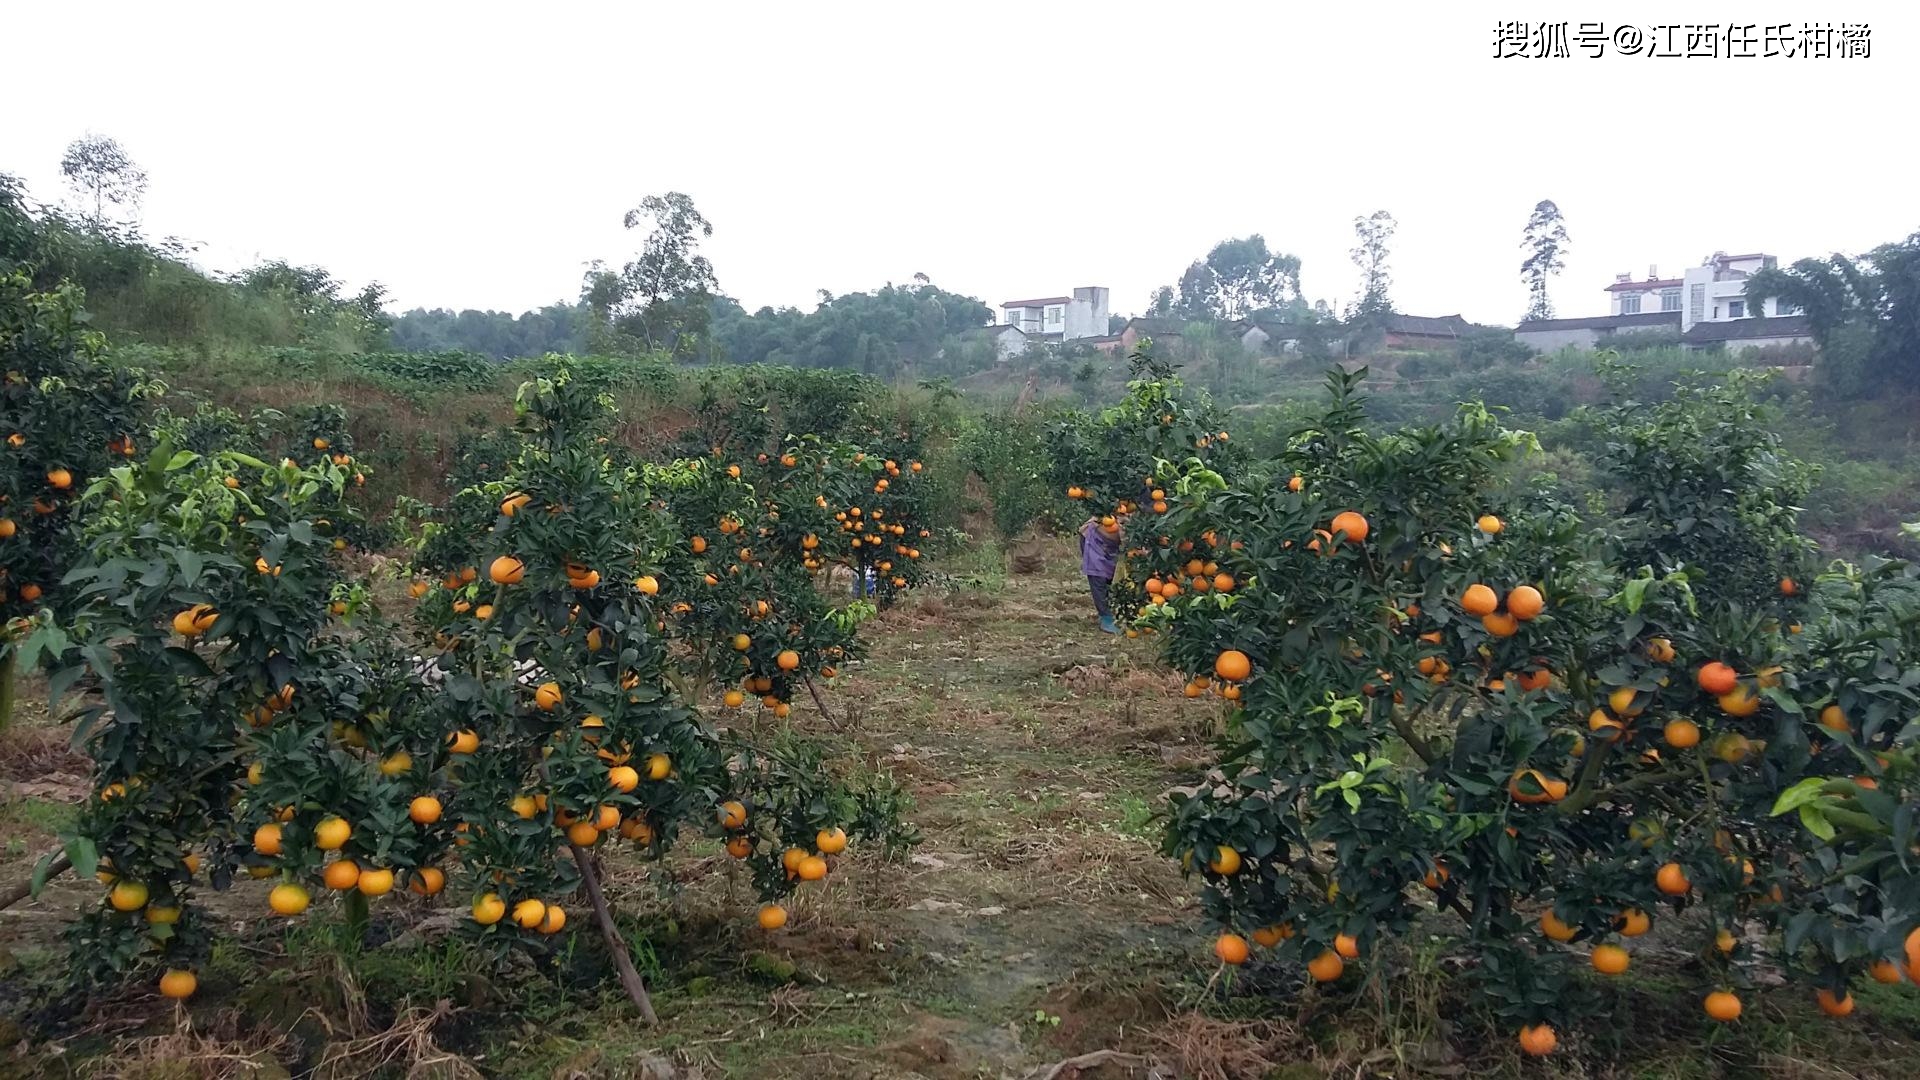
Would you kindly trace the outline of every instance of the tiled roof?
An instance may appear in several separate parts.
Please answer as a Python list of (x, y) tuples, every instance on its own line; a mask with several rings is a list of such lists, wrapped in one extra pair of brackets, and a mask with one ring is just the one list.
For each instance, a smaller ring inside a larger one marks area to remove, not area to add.
[(1646, 291), (1664, 288), (1677, 288), (1683, 284), (1683, 279), (1662, 279), (1656, 280), (1651, 279), (1643, 281), (1634, 281), (1616, 282), (1608, 286), (1605, 291), (1613, 292), (1626, 291)]
[(1458, 314), (1439, 317), (1428, 317), (1396, 314), (1389, 317), (1385, 330), (1391, 333), (1457, 337), (1469, 331), (1474, 327)]
[(1754, 317), (1733, 320), (1697, 323), (1683, 335), (1683, 342), (1690, 344), (1785, 337), (1811, 337), (1810, 321), (1803, 315), (1773, 317)]
[(1677, 311), (1665, 311), (1579, 318), (1523, 321), (1516, 328), (1516, 333), (1587, 329), (1607, 329), (1630, 327), (1669, 325), (1677, 330), (1681, 323), (1681, 313)]

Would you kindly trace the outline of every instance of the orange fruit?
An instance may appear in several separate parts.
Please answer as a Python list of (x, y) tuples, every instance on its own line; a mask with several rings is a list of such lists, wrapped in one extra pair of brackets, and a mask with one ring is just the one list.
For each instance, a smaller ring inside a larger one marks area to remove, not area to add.
[(1722, 662), (1714, 661), (1701, 666), (1696, 674), (1697, 685), (1704, 691), (1716, 697), (1727, 694), (1736, 689), (1738, 676), (1734, 669)]
[(1483, 617), (1493, 614), (1499, 606), (1499, 596), (1490, 587), (1476, 582), (1464, 591), (1460, 603), (1463, 610), (1468, 614)]
[(491, 563), (489, 569), (489, 577), (495, 584), (506, 585), (519, 583), (524, 579), (525, 565), (520, 559), (510, 556), (499, 556)]
[(409, 874), (408, 890), (426, 897), (436, 895), (444, 889), (446, 879), (445, 872), (436, 867), (418, 867)]
[(1872, 963), (1869, 968), (1869, 975), (1877, 982), (1885, 984), (1897, 984), (1902, 978), (1899, 966), (1892, 961), (1883, 958)]
[(1557, 1036), (1551, 1025), (1543, 1023), (1521, 1027), (1518, 1038), (1522, 1051), (1530, 1056), (1540, 1057), (1551, 1054), (1557, 1046)]
[(351, 826), (344, 820), (336, 816), (330, 816), (319, 822), (314, 828), (314, 842), (317, 849), (324, 850), (336, 850), (343, 846), (351, 836)]
[(489, 892), (475, 898), (471, 906), (471, 914), (475, 921), (482, 926), (492, 926), (506, 916), (506, 904), (497, 894)]
[(747, 811), (743, 804), (737, 801), (730, 800), (721, 804), (718, 815), (720, 825), (727, 830), (738, 830), (746, 825)]
[(1336, 953), (1341, 957), (1347, 959), (1356, 959), (1359, 955), (1357, 941), (1352, 935), (1344, 933), (1336, 936), (1334, 947)]
[(356, 886), (359, 892), (370, 897), (376, 897), (390, 893), (394, 883), (394, 872), (386, 867), (364, 871), (359, 874)]
[(1275, 924), (1255, 929), (1250, 935), (1253, 941), (1263, 947), (1272, 948), (1293, 935), (1293, 930), (1291, 924)]
[(1497, 638), (1505, 638), (1513, 636), (1518, 631), (1518, 620), (1510, 613), (1492, 613), (1482, 617), (1481, 622), (1488, 633)]
[(1242, 862), (1241, 855), (1234, 849), (1224, 845), (1217, 848), (1216, 856), (1209, 864), (1209, 869), (1218, 874), (1229, 876), (1235, 873), (1240, 869)]
[(1831, 704), (1824, 707), (1819, 714), (1819, 721), (1820, 725), (1832, 731), (1844, 733), (1850, 730), (1850, 726), (1842, 709), (1836, 704)]
[(567, 921), (565, 912), (558, 904), (550, 904), (546, 906), (544, 917), (537, 929), (541, 934), (550, 935), (557, 933), (565, 927)]
[(794, 671), (800, 666), (800, 658), (797, 652), (790, 650), (783, 650), (776, 656), (776, 664), (781, 671)]
[(1489, 535), (1497, 535), (1503, 530), (1504, 525), (1500, 518), (1491, 514), (1480, 515), (1476, 522), (1476, 526), (1480, 531)]
[(828, 868), (825, 858), (815, 855), (807, 855), (799, 860), (795, 872), (802, 881), (815, 881), (820, 880), (827, 876)]
[(1550, 909), (1542, 914), (1539, 924), (1542, 933), (1550, 939), (1555, 941), (1562, 942), (1570, 941), (1577, 933), (1577, 929), (1558, 918), (1554, 911)]
[(1302, 476), (1298, 474), (1294, 474), (1287, 482), (1287, 487), (1290, 492), (1298, 492), (1302, 490), (1304, 486), (1304, 481)]
[(1317, 982), (1330, 982), (1338, 979), (1344, 970), (1344, 961), (1337, 952), (1327, 949), (1310, 961), (1307, 966), (1310, 976)]
[(443, 807), (438, 799), (429, 795), (423, 795), (411, 800), (409, 807), (409, 816), (412, 821), (421, 824), (431, 824), (439, 820), (443, 812)]
[(1669, 746), (1679, 749), (1691, 748), (1698, 745), (1701, 737), (1699, 727), (1691, 721), (1683, 719), (1675, 719), (1667, 723), (1663, 729), (1663, 737)]
[(1683, 867), (1679, 863), (1670, 862), (1661, 866), (1656, 874), (1656, 886), (1662, 893), (1672, 896), (1684, 896), (1690, 891), (1691, 885)]
[(309, 906), (310, 896), (304, 887), (295, 883), (284, 883), (274, 887), (269, 896), (269, 907), (276, 913), (288, 917), (300, 914)]
[(1676, 658), (1676, 652), (1670, 640), (1663, 638), (1652, 638), (1647, 644), (1646, 652), (1649, 659), (1659, 663), (1669, 663)]
[(1237, 934), (1223, 932), (1216, 940), (1214, 950), (1216, 957), (1226, 964), (1233, 965), (1244, 964), (1251, 953), (1248, 942)]
[(46, 479), (53, 488), (64, 490), (70, 488), (73, 481), (72, 475), (66, 468), (54, 468), (46, 473)]
[(322, 874), (323, 883), (329, 888), (342, 891), (353, 888), (358, 882), (361, 870), (353, 860), (342, 858), (327, 864)]
[(1750, 716), (1757, 712), (1761, 705), (1761, 698), (1743, 686), (1737, 686), (1734, 690), (1720, 696), (1717, 700), (1722, 710), (1731, 716), (1740, 717)]
[(544, 711), (551, 711), (558, 707), (563, 700), (564, 696), (557, 682), (546, 682), (537, 687), (534, 697), (535, 706)]
[(846, 849), (848, 842), (847, 834), (837, 826), (833, 828), (820, 830), (816, 835), (816, 849), (824, 855), (838, 854)]
[(457, 754), (472, 754), (478, 749), (480, 742), (478, 734), (470, 730), (464, 730), (453, 734), (448, 737), (450, 752)]
[(764, 930), (770, 931), (777, 930), (786, 925), (788, 918), (788, 914), (785, 908), (780, 905), (768, 903), (764, 905), (759, 909), (757, 917), (758, 925)]
[(1219, 654), (1214, 665), (1214, 673), (1222, 679), (1229, 681), (1239, 681), (1247, 678), (1251, 672), (1251, 663), (1246, 654), (1238, 650), (1226, 650)]
[(263, 855), (276, 856), (282, 853), (282, 827), (275, 823), (266, 823), (257, 828), (253, 836), (253, 845), (256, 852)]
[(570, 844), (579, 847), (591, 847), (599, 840), (599, 831), (591, 821), (581, 820), (574, 822), (567, 827), (566, 835)]
[(525, 929), (538, 929), (546, 920), (546, 906), (541, 900), (528, 898), (520, 901), (512, 908), (512, 918), (517, 925)]
[(1545, 601), (1539, 590), (1529, 585), (1521, 585), (1510, 591), (1506, 599), (1507, 611), (1515, 618), (1521, 621), (1531, 621), (1544, 611)]
[(747, 858), (753, 851), (753, 842), (751, 838), (745, 835), (736, 835), (727, 841), (725, 848), (730, 856), (737, 859)]
[(1615, 926), (1624, 937), (1636, 937), (1645, 934), (1650, 928), (1650, 917), (1641, 909), (1633, 908), (1625, 910), (1616, 920)]
[(1837, 998), (1830, 989), (1822, 988), (1816, 992), (1816, 1001), (1822, 1012), (1832, 1017), (1844, 1017), (1854, 1010), (1854, 1000), (1849, 993), (1844, 992)]
[(1731, 992), (1722, 990), (1711, 993), (1705, 997), (1703, 1004), (1708, 1016), (1718, 1021), (1730, 1022), (1741, 1016), (1742, 1006), (1740, 999)]
[(1779, 590), (1783, 596), (1794, 596), (1798, 591), (1798, 584), (1790, 577), (1782, 577), (1779, 581)]
[(1331, 531), (1336, 534), (1344, 533), (1346, 539), (1356, 542), (1365, 541), (1370, 531), (1369, 521), (1361, 514), (1350, 510), (1336, 515), (1331, 521)]
[(193, 971), (181, 969), (168, 969), (159, 980), (159, 990), (162, 996), (170, 999), (181, 1000), (191, 996), (197, 990), (197, 977)]
[(136, 911), (147, 906), (149, 895), (148, 887), (142, 883), (126, 880), (120, 880), (113, 885), (108, 897), (110, 905), (117, 911), (126, 912)]
[(655, 781), (665, 780), (671, 773), (672, 766), (670, 757), (665, 754), (651, 754), (646, 761), (646, 774), (648, 779)]
[(1625, 949), (1613, 944), (1603, 944), (1595, 947), (1591, 953), (1590, 960), (1594, 969), (1602, 974), (1617, 975), (1626, 971), (1630, 963), (1630, 956)]

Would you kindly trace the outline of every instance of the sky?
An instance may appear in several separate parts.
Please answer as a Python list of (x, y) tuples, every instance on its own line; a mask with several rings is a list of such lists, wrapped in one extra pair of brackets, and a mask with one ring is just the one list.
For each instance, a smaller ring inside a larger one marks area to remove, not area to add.
[[(715, 228), (705, 247), (724, 291), (747, 306), (815, 306), (817, 289), (839, 294), (929, 275), (936, 285), (993, 303), (1106, 285), (1117, 313), (1132, 313), (1220, 239), (1254, 233), (1302, 259), (1305, 296), (1342, 306), (1354, 296), (1353, 219), (1383, 208), (1395, 215), (1392, 296), (1399, 311), (1511, 324), (1526, 307), (1519, 234), (1535, 202), (1552, 198), (1564, 212), (1572, 248), (1552, 291), (1560, 316), (1606, 314), (1605, 286), (1619, 273), (1672, 275), (1717, 250), (1797, 257), (1859, 251), (1920, 229), (1920, 150), (1911, 133), (1920, 8), (1908, 0), (1451, 3), (1085, 3), (668, 2), (179, 4), (5, 1), (6, 82), (17, 96), (0, 117), (0, 164), (47, 201), (64, 192), (57, 165), (66, 143), (87, 132), (114, 136), (150, 175), (142, 227), (199, 243), (201, 264), (225, 272), (271, 258), (324, 266), (353, 286), (382, 281), (394, 306), (520, 310), (574, 298), (590, 261), (624, 262), (641, 243), (620, 221), (646, 194), (685, 191)], [(1605, 57), (1494, 58), (1500, 20), (1579, 23), (1801, 22), (1868, 23), (1868, 59)]]

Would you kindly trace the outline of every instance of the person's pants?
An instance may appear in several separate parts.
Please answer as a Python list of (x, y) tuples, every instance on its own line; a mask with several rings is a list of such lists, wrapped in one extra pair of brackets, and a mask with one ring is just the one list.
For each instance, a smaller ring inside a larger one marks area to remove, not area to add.
[(1090, 588), (1097, 614), (1103, 619), (1110, 618), (1112, 614), (1109, 603), (1109, 592), (1112, 582), (1110, 578), (1089, 577)]

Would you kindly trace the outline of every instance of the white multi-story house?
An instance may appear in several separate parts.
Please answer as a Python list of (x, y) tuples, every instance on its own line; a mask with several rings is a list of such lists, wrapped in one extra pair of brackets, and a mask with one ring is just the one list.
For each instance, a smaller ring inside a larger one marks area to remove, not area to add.
[(1718, 251), (1676, 278), (1661, 278), (1657, 267), (1650, 267), (1647, 279), (1638, 281), (1623, 273), (1607, 288), (1611, 310), (1608, 316), (1523, 322), (1516, 330), (1515, 339), (1545, 351), (1570, 346), (1590, 347), (1615, 334), (1641, 332), (1676, 332), (1686, 347), (1741, 349), (1812, 341), (1804, 314), (1776, 298), (1754, 303), (1745, 297), (1747, 279), (1762, 269), (1778, 266), (1776, 257), (1759, 253), (1734, 255)]
[(1067, 341), (1106, 336), (1109, 332), (1109, 290), (1104, 287), (1081, 287), (1074, 290), (1073, 295), (1010, 301), (1001, 304), (1003, 325), (1017, 328), (1028, 338), (1039, 337)]
[(1634, 281), (1629, 274), (1621, 274), (1609, 288), (1613, 315), (1679, 312), (1682, 333), (1689, 332), (1696, 323), (1728, 321), (1753, 317), (1781, 317), (1801, 314), (1798, 310), (1775, 298), (1753, 305), (1745, 299), (1746, 281), (1758, 270), (1777, 267), (1776, 257), (1760, 253), (1735, 255), (1717, 252), (1676, 279), (1660, 279), (1656, 267), (1651, 267), (1647, 281)]

